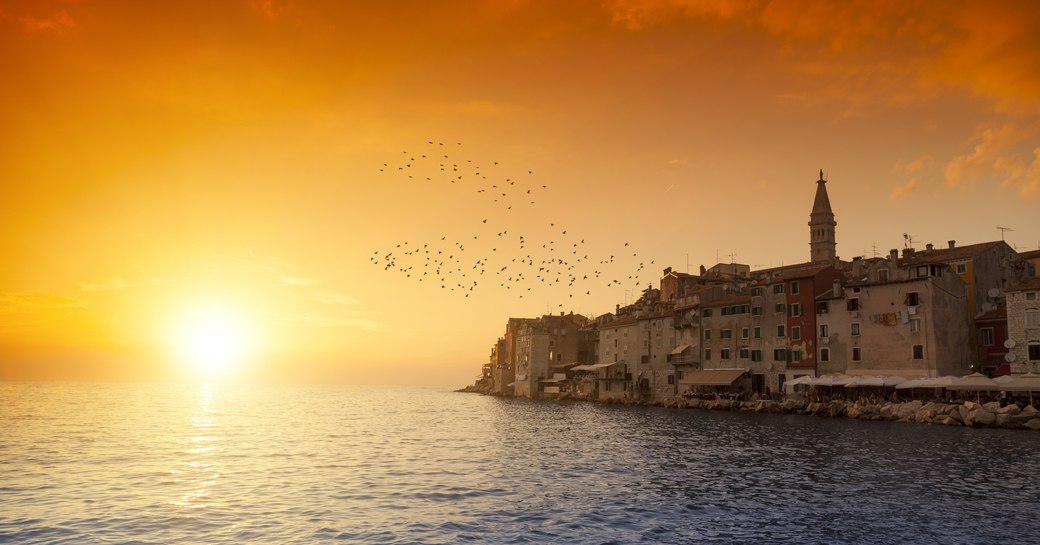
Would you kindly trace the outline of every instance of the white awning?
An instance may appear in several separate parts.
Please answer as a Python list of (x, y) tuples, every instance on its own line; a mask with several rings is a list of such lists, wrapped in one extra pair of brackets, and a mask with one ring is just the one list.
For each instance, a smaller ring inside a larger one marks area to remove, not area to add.
[(670, 355), (678, 355), (682, 354), (685, 350), (689, 348), (689, 345), (685, 344), (681, 344), (674, 349), (670, 352)]
[(520, 374), (515, 376), (517, 382), (518, 381), (524, 381), (527, 379), (527, 375), (525, 374)]

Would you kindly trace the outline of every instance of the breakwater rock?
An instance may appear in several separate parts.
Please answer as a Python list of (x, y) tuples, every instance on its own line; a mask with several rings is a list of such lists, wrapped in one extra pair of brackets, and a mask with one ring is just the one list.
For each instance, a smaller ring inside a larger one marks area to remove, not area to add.
[(914, 401), (899, 403), (886, 402), (881, 404), (852, 401), (813, 402), (791, 399), (780, 401), (765, 400), (745, 401), (722, 399), (679, 399), (672, 407), (711, 410), (724, 410), (761, 413), (802, 414), (859, 419), (925, 423), (952, 426), (987, 427), (1040, 430), (1040, 412), (1033, 406), (1020, 407), (1014, 404), (1003, 406), (995, 402), (981, 404), (969, 401), (960, 404)]

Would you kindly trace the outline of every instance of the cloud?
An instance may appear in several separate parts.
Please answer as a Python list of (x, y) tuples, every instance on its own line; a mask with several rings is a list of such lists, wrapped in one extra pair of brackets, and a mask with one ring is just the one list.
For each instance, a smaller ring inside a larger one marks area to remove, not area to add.
[(914, 191), (921, 182), (921, 178), (912, 178), (903, 185), (896, 187), (891, 193), (890, 197), (893, 201), (899, 199)]
[(313, 285), (319, 283), (319, 280), (303, 277), (287, 276), (283, 275), (278, 277), (279, 281), (285, 284), (295, 286), (306, 286)]
[(96, 292), (117, 291), (126, 288), (128, 284), (123, 278), (118, 277), (114, 277), (103, 283), (83, 283), (79, 284), (81, 291), (88, 292)]
[(45, 293), (5, 292), (0, 294), (0, 329), (12, 329), (56, 320), (67, 317), (78, 311), (85, 309), (86, 305), (84, 301), (54, 294)]
[(335, 328), (340, 327), (358, 329), (365, 331), (379, 331), (387, 329), (386, 325), (373, 319), (302, 310), (303, 311), (282, 312), (277, 315), (279, 319), (287, 323), (317, 328)]
[(62, 33), (77, 26), (76, 22), (66, 10), (60, 10), (60, 11), (41, 17), (30, 15), (23, 15), (16, 18), (23, 28), (29, 32), (40, 33), (45, 32)]
[(1006, 123), (999, 127), (982, 128), (977, 131), (973, 139), (975, 143), (971, 151), (954, 157), (945, 165), (944, 176), (947, 186), (952, 187), (968, 183), (974, 183), (985, 180), (995, 183), (1000, 188), (1017, 187), (1021, 197), (1037, 197), (1037, 179), (1040, 166), (1034, 141), (1039, 129), (1035, 126), (1023, 127), (1013, 123)]
[(321, 303), (331, 305), (355, 305), (359, 302), (354, 298), (346, 295), (330, 292), (316, 292), (313, 297)]

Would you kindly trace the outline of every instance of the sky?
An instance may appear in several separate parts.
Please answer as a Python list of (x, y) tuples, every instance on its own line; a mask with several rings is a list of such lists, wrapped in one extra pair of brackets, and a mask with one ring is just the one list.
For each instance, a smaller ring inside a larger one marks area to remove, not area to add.
[(192, 380), (220, 375), (224, 380), (463, 386), (473, 381), (509, 318), (564, 312), (598, 315), (632, 301), (668, 267), (695, 273), (699, 266), (733, 261), (761, 268), (808, 261), (808, 216), (822, 169), (836, 217), (839, 257), (883, 255), (891, 248), (1005, 240), (1023, 252), (1040, 246), (1040, 15), (1032, 2), (775, 1), (757, 0), (382, 2), (275, 0), (182, 1), (0, 0), (0, 380)]

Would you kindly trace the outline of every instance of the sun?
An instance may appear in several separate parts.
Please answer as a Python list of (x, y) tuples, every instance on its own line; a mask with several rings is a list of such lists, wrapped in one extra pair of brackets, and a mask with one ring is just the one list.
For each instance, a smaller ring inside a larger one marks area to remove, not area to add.
[(195, 374), (208, 378), (226, 377), (238, 369), (250, 350), (245, 317), (233, 309), (218, 305), (209, 305), (188, 309), (182, 313), (176, 323), (173, 342), (179, 360)]

